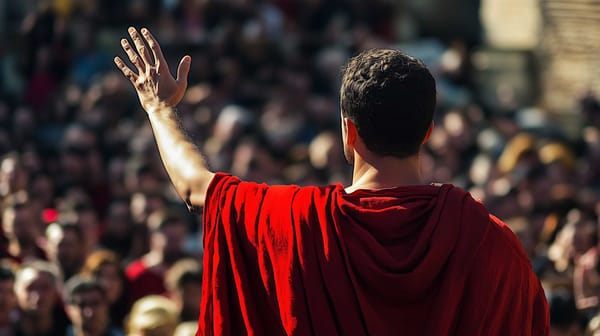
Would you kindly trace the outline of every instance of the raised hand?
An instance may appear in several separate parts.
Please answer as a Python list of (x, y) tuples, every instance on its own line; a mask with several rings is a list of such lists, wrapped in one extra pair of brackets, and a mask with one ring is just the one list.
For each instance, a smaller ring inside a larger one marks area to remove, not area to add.
[(135, 50), (131, 45), (127, 39), (122, 39), (121, 44), (129, 59), (134, 66), (135, 70), (131, 68), (118, 56), (114, 58), (115, 64), (131, 82), (136, 90), (142, 106), (147, 112), (160, 105), (175, 106), (180, 102), (184, 95), (187, 85), (187, 77), (189, 72), (191, 61), (191, 57), (187, 55), (182, 58), (177, 69), (177, 78), (173, 77), (170, 71), (159, 44), (146, 27), (141, 29), (141, 36), (135, 28), (131, 27), (127, 30), (135, 46)]

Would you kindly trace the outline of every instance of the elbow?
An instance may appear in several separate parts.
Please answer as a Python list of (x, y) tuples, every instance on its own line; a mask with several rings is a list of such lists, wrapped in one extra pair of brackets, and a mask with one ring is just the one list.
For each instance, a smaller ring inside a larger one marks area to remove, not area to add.
[(204, 206), (207, 190), (214, 174), (210, 172), (206, 172), (202, 173), (194, 174), (182, 179), (177, 183), (174, 183), (175, 189), (187, 206), (190, 211), (194, 211)]

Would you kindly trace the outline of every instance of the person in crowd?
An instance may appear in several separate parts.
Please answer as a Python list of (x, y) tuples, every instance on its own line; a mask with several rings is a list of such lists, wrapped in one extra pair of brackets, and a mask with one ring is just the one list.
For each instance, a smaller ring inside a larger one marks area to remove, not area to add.
[(88, 193), (92, 206), (96, 212), (103, 213), (106, 209), (110, 198), (108, 187), (104, 182), (104, 174), (102, 157), (100, 151), (100, 140), (93, 127), (87, 123), (80, 122), (70, 124), (64, 132), (61, 144), (61, 153), (60, 162), (63, 173), (61, 176), (61, 185), (77, 185), (81, 187)]
[(59, 289), (62, 285), (62, 278), (59, 270), (57, 266), (48, 262), (39, 260), (32, 260), (21, 265), (16, 275), (14, 288), (19, 309), (19, 318), (16, 324), (16, 335), (30, 336), (45, 335), (65, 335), (69, 321), (64, 311), (60, 296)]
[(110, 319), (112, 324), (118, 327), (122, 327), (126, 316), (129, 312), (130, 306), (128, 294), (130, 286), (121, 265), (120, 258), (115, 252), (106, 249), (103, 249), (92, 252), (86, 259), (80, 274), (83, 277), (92, 278), (96, 279), (105, 288), (106, 294), (110, 307)]
[(166, 290), (164, 280), (164, 276), (169, 267), (170, 267), (179, 260), (187, 256), (184, 250), (184, 242), (188, 231), (186, 219), (173, 209), (166, 209), (168, 210), (154, 212), (147, 218), (147, 226), (150, 233), (150, 251), (138, 259), (130, 263), (125, 270), (130, 283), (130, 301), (134, 302), (146, 295), (155, 294), (164, 294)]
[(198, 148), (183, 132), (176, 107), (185, 94), (191, 57), (186, 55), (180, 60), (176, 79), (172, 76), (159, 44), (148, 30), (129, 27), (129, 33), (134, 45), (124, 38), (120, 42), (134, 68), (127, 66), (120, 57), (115, 57), (115, 64), (131, 82), (148, 117), (165, 167), (178, 193), (191, 210), (204, 206), (204, 264), (209, 274), (204, 278), (199, 328), (199, 334), (277, 333), (288, 334), (336, 334), (341, 333), (392, 334), (401, 329), (408, 334), (546, 334), (549, 330), (549, 312), (544, 292), (518, 239), (509, 228), (466, 192), (454, 186), (425, 184), (420, 176), (419, 151), (431, 135), (436, 101), (436, 86), (434, 78), (422, 62), (395, 49), (372, 49), (361, 53), (349, 62), (343, 74), (340, 98), (344, 155), (353, 168), (352, 184), (346, 187), (336, 184), (325, 187), (272, 186), (242, 181), (237, 177), (209, 170)]
[(111, 202), (108, 208), (108, 212), (105, 221), (104, 230), (100, 239), (100, 245), (104, 248), (116, 252), (121, 260), (124, 260), (129, 257), (132, 248), (133, 236), (133, 226), (130, 208), (130, 200), (127, 198), (114, 198)]
[(96, 279), (92, 278), (84, 278), (77, 276), (70, 279), (65, 286), (65, 295), (66, 311), (72, 323), (69, 327), (66, 335), (71, 336), (120, 336), (124, 335), (122, 330), (115, 328), (110, 322), (110, 305), (105, 287)]
[(186, 258), (177, 262), (166, 271), (165, 278), (165, 283), (167, 291), (167, 296), (173, 300), (179, 308), (180, 314), (180, 321), (197, 321), (200, 313), (200, 304), (202, 296), (202, 266), (196, 259)]
[(59, 212), (59, 217), (61, 221), (74, 223), (79, 226), (82, 233), (82, 242), (84, 246), (84, 254), (87, 255), (94, 251), (99, 246), (100, 234), (100, 222), (99, 217), (90, 200), (86, 199), (77, 199), (73, 198), (65, 201)]
[(45, 253), (41, 246), (41, 240), (43, 236), (43, 232), (41, 220), (41, 214), (36, 213), (35, 209), (29, 201), (28, 196), (25, 192), (18, 192), (4, 199), (2, 218), (2, 230), (8, 242), (6, 256), (20, 262), (37, 258), (46, 259)]
[(46, 250), (49, 261), (59, 266), (65, 280), (69, 279), (80, 271), (86, 256), (85, 248), (84, 244), (85, 240), (81, 227), (77, 224), (73, 223), (55, 223), (48, 225), (46, 232)]

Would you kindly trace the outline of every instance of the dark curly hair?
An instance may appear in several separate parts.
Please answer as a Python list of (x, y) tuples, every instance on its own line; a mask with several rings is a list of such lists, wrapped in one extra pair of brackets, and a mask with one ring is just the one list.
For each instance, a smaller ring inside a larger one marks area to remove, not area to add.
[(369, 150), (378, 155), (404, 158), (417, 153), (431, 123), (436, 103), (436, 87), (434, 78), (422, 62), (398, 50), (386, 49), (374, 49), (363, 52), (350, 60), (344, 70), (340, 94), (341, 114), (353, 121), (357, 128), (359, 135)]

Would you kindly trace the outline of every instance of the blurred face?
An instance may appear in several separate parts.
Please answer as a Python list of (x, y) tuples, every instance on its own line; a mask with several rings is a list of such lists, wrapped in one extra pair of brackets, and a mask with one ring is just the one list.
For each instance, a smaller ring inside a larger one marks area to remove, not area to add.
[(84, 255), (83, 243), (75, 232), (71, 230), (63, 230), (58, 227), (48, 228), (47, 239), (48, 237), (48, 256), (51, 261), (58, 263), (66, 274), (72, 274), (77, 272), (82, 263)]
[(161, 230), (157, 231), (152, 234), (152, 245), (154, 249), (162, 250), (165, 258), (168, 262), (175, 261), (170, 258), (179, 258), (183, 250), (186, 234), (187, 236), (187, 226), (182, 222), (173, 222), (165, 225)]
[(45, 316), (52, 315), (52, 310), (56, 301), (56, 291), (52, 276), (49, 273), (41, 272), (31, 268), (27, 269), (23, 270), (19, 280), (21, 280), (15, 284), (15, 292), (19, 308), (26, 314)]
[(179, 222), (175, 222), (168, 225), (164, 228), (163, 233), (166, 239), (165, 251), (171, 252), (178, 252), (182, 251), (184, 246), (185, 240), (187, 233), (187, 228), (185, 223)]
[(57, 255), (59, 262), (69, 268), (73, 269), (77, 269), (81, 264), (83, 252), (82, 247), (82, 243), (74, 232), (70, 231), (64, 231), (62, 238), (58, 243), (57, 250)]
[(116, 236), (121, 237), (125, 236), (129, 234), (131, 230), (131, 225), (129, 204), (125, 202), (120, 202), (111, 204), (109, 212), (108, 219), (106, 222), (106, 233), (112, 236)]
[(100, 267), (96, 275), (101, 284), (105, 287), (109, 303), (112, 304), (118, 300), (122, 294), (123, 290), (123, 279), (121, 278), (120, 271), (116, 265), (111, 264), (107, 264)]
[(244, 142), (237, 146), (233, 153), (231, 171), (237, 176), (241, 176), (246, 179), (253, 181), (268, 181), (281, 173), (281, 167), (277, 161), (268, 150), (256, 143), (252, 142)]
[(16, 298), (14, 291), (14, 280), (8, 279), (0, 281), (0, 321), (4, 322), (10, 320), (10, 315), (13, 310), (17, 307), (17, 303)]
[(75, 328), (84, 332), (84, 335), (101, 335), (107, 328), (109, 321), (109, 304), (105, 297), (97, 290), (88, 290), (73, 295), (73, 301), (68, 304), (66, 311)]
[(31, 207), (23, 207), (18, 209), (6, 209), (3, 214), (2, 224), (4, 232), (9, 239), (16, 239), (21, 242), (33, 242), (38, 238), (39, 234), (37, 228), (38, 223), (36, 221)]

